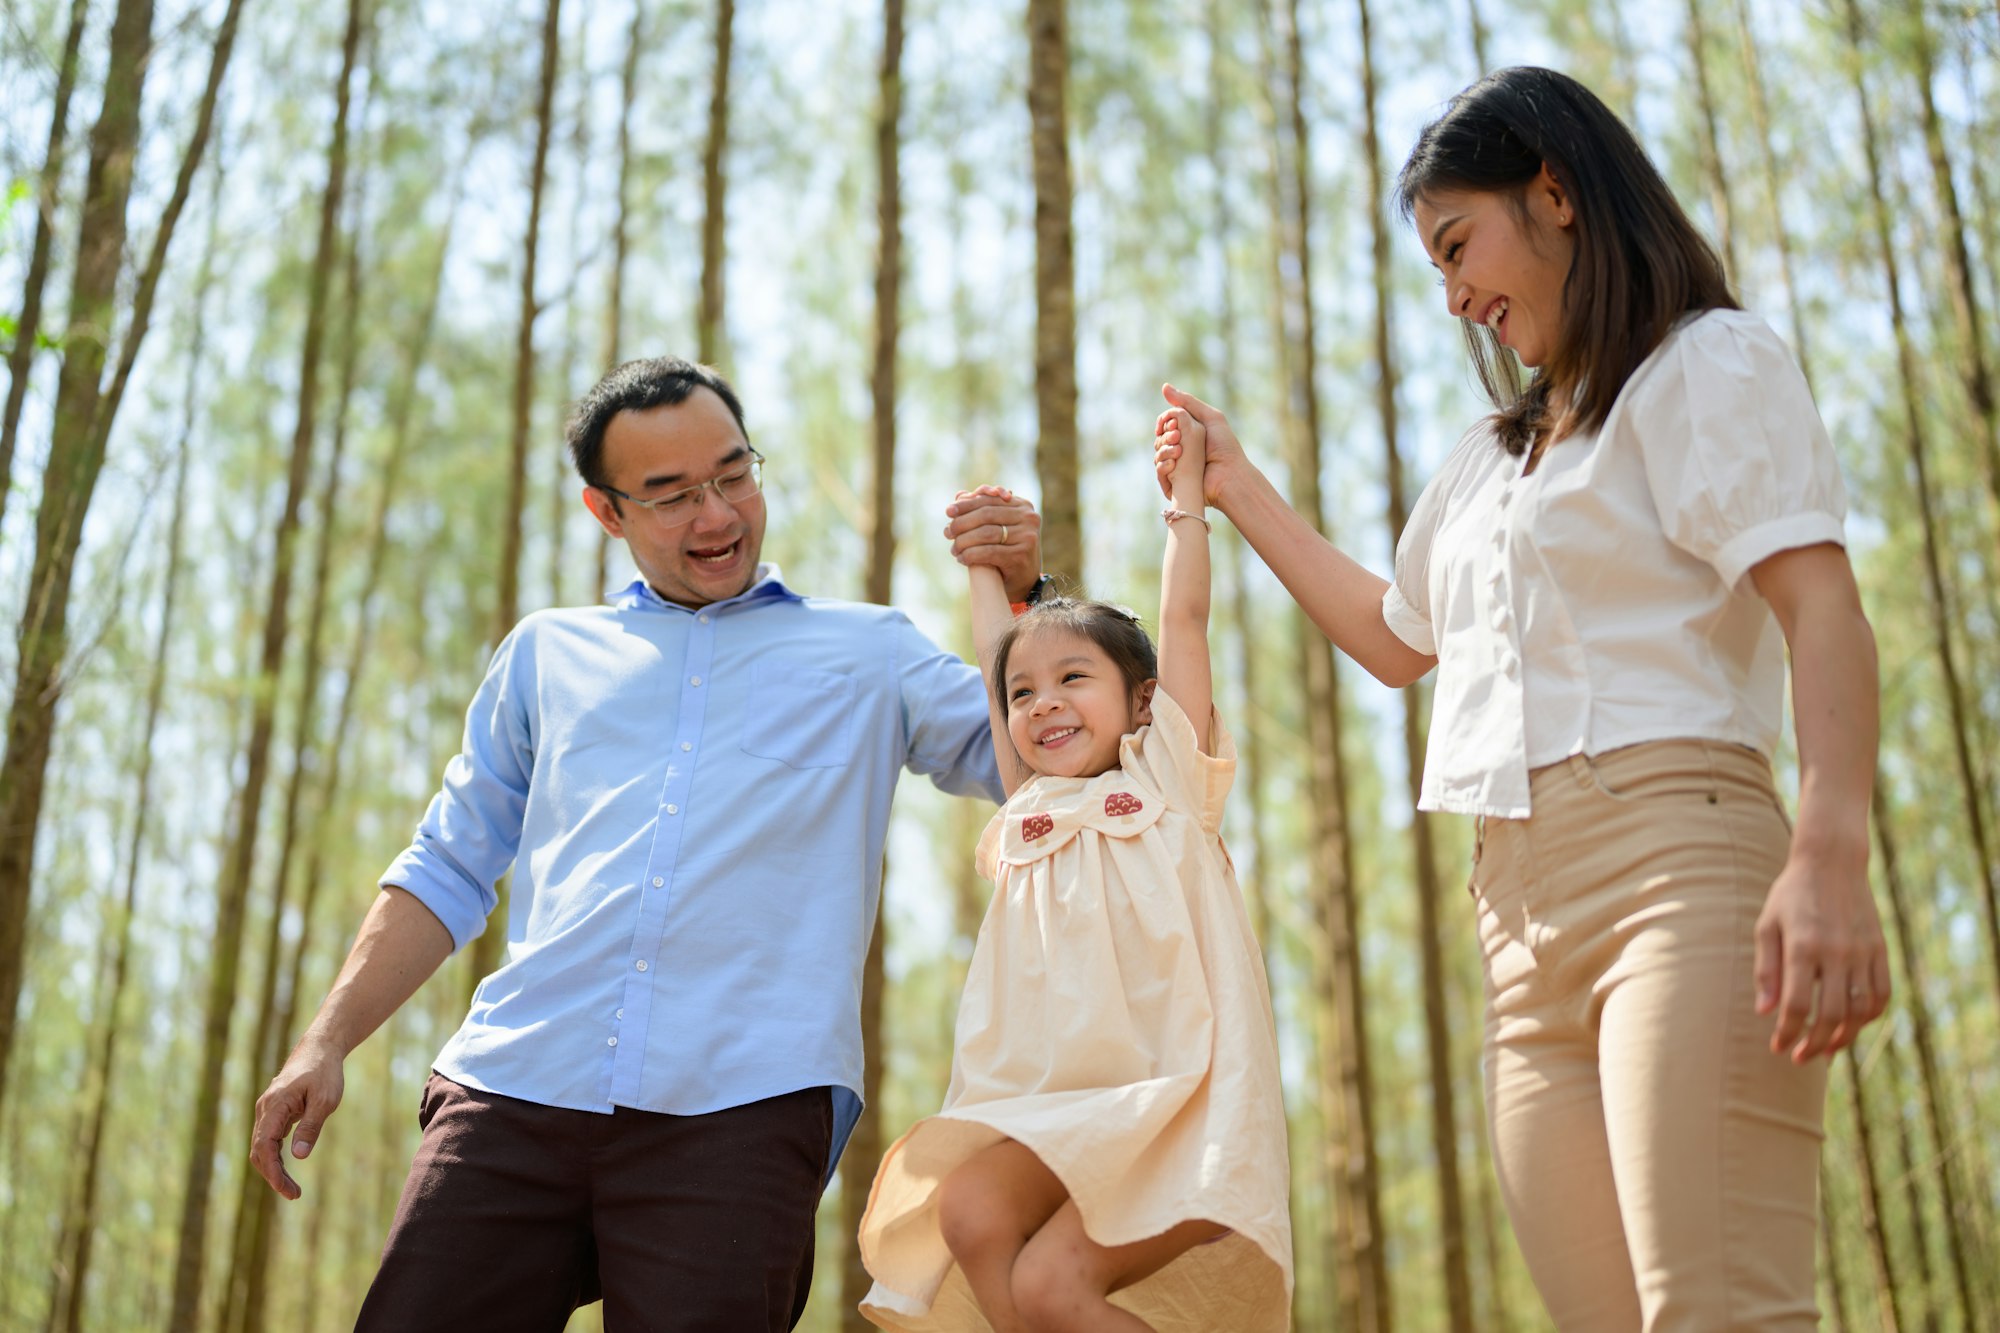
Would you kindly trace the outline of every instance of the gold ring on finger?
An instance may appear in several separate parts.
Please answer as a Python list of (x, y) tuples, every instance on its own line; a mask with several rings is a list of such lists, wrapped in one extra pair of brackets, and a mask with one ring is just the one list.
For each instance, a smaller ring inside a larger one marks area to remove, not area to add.
[(1003, 524), (1001, 530), (1000, 544), (1005, 545), (1008, 541), (1008, 526)]

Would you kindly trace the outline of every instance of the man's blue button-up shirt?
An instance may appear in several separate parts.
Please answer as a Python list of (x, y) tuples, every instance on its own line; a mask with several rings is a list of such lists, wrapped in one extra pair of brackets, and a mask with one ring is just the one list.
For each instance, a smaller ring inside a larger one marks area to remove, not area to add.
[(860, 1108), (860, 971), (875, 921), (891, 795), (905, 767), (952, 793), (1002, 798), (978, 670), (938, 648), (893, 608), (795, 595), (769, 565), (743, 595), (693, 610), (663, 600), (639, 580), (605, 606), (544, 611), (526, 617), (500, 647), (468, 712), (465, 739), (410, 846), (381, 877), (423, 901), (462, 947), (484, 928), (499, 878), (513, 865), (504, 962), (479, 985), (466, 1019), (435, 1061), (439, 1073), (468, 1086), (541, 1104), (609, 1113), (615, 1105), (684, 1115), (715, 1111), (810, 1086), (834, 1087), (836, 1159)]

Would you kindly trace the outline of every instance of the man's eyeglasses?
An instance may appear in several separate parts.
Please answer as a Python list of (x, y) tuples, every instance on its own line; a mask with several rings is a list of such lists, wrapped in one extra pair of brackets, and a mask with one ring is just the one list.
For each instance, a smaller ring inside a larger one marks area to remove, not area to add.
[(762, 455), (752, 448), (749, 461), (704, 482), (651, 499), (643, 499), (612, 487), (600, 485), (598, 489), (650, 511), (658, 523), (669, 528), (685, 525), (693, 520), (704, 497), (703, 493), (711, 488), (725, 501), (735, 505), (756, 496), (761, 490)]

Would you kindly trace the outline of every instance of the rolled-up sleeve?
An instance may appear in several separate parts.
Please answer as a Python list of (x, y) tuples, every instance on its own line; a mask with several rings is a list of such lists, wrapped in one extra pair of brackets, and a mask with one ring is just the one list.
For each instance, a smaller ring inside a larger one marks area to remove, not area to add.
[(410, 846), (385, 869), (379, 882), (406, 890), (424, 904), (450, 932), (456, 950), (480, 935), (497, 901), (496, 883), (514, 861), (519, 846), (534, 757), (532, 652), (520, 628), (500, 646), (468, 710), (462, 749), (447, 765), (441, 787), (431, 802)]
[(1713, 567), (1727, 586), (1735, 588), (1754, 565), (1783, 550), (1823, 543), (1843, 544), (1847, 497), (1834, 450), (1801, 371), (1776, 333), (1759, 320), (1741, 317), (1702, 320), (1670, 344), (1668, 361), (1651, 373), (1631, 409), (1650, 487), (1665, 534), (1672, 543)]
[(929, 777), (938, 788), (955, 795), (982, 795), (998, 804), (1006, 799), (992, 745), (986, 689), (978, 669), (957, 656), (941, 650), (900, 613), (895, 614), (893, 629), (903, 720), (908, 741), (907, 767), (911, 772)]

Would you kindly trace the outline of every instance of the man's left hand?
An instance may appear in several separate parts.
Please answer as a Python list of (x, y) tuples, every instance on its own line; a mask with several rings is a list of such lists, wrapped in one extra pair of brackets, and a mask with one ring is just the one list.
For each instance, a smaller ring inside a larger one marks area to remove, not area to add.
[(988, 565), (1000, 570), (1010, 601), (1023, 601), (1041, 574), (1039, 539), (1040, 518), (1032, 502), (998, 485), (983, 485), (972, 490), (959, 492), (945, 511), (949, 520), (943, 534), (951, 541), (953, 556), (963, 565)]

